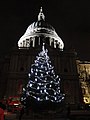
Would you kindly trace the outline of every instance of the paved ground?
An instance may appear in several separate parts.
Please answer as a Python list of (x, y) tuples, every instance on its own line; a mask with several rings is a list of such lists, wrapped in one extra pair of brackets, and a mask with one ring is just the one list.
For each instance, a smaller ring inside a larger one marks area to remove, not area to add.
[[(34, 113), (34, 114), (31, 113), (28, 115), (25, 114), (23, 115), (21, 120), (67, 120), (64, 118), (61, 117), (63, 116), (58, 116), (58, 114), (56, 119), (55, 115), (50, 113), (51, 114), (45, 114), (41, 115), (43, 114), (38, 114)], [(16, 113), (13, 114), (9, 112), (6, 112), (5, 115), (5, 120), (19, 120), (19, 114), (14, 114)]]
[[(28, 115), (24, 114), (21, 120), (90, 120), (90, 111), (71, 111), (70, 118), (71, 119), (66, 118), (66, 115), (65, 114), (59, 115), (61, 114), (52, 114), (54, 113), (47, 114), (43, 114), (45, 115), (41, 114), (30, 114)], [(6, 112), (5, 115), (5, 120), (19, 120), (19, 114), (14, 114), (16, 113), (13, 114), (9, 112)]]
[[(21, 120), (68, 120), (64, 118), (54, 118), (52, 117), (50, 118), (51, 117), (47, 118), (42, 117), (44, 118), (38, 117), (34, 117), (28, 116), (24, 116), (24, 118), (23, 116)], [(5, 119), (6, 120), (19, 120), (19, 116), (18, 118), (15, 114), (11, 114), (13, 115), (6, 116)]]

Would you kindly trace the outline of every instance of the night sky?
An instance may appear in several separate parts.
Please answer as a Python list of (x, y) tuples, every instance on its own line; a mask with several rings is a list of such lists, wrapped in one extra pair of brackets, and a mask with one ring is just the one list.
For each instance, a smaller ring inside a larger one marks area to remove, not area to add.
[(17, 45), (17, 43), (19, 39), (25, 32), (28, 26), (35, 21), (37, 21), (37, 17), (41, 6), (43, 7), (43, 12), (46, 18), (46, 21), (54, 27), (57, 33), (61, 38), (63, 41), (65, 45), (65, 48), (63, 49), (75, 49), (77, 53), (77, 56), (82, 60), (86, 60), (90, 61), (90, 0), (11, 0), (4, 0), (0, 1), (0, 53), (1, 55), (5, 53), (6, 54), (11, 50), (13, 46)]

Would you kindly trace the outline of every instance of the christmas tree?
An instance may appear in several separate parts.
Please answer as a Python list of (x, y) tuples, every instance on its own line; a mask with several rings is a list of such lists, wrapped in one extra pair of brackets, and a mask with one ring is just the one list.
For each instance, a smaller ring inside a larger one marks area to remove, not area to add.
[(27, 105), (33, 106), (37, 105), (36, 107), (41, 105), (43, 107), (48, 106), (48, 104), (51, 105), (49, 104), (54, 104), (61, 103), (61, 102), (64, 98), (64, 94), (61, 93), (60, 83), (60, 79), (58, 75), (55, 75), (54, 67), (51, 64), (51, 62), (49, 56), (47, 54), (48, 50), (46, 49), (45, 48), (43, 43), (42, 50), (38, 55), (37, 57), (36, 55), (36, 61), (35, 59), (34, 64), (31, 65), (31, 69), (29, 75), (28, 73), (29, 79), (27, 86), (24, 89), (23, 87), (23, 92), (21, 98), (21, 102), (25, 105), (29, 104)]

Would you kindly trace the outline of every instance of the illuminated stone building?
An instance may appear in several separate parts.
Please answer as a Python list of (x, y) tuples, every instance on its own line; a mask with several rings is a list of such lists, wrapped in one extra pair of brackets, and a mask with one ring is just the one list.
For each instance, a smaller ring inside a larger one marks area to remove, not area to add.
[(79, 78), (82, 90), (83, 98), (84, 103), (86, 104), (90, 104), (90, 62), (86, 61), (83, 61), (77, 60), (77, 65), (79, 76)]
[(57, 34), (54, 28), (45, 21), (45, 17), (41, 8), (38, 16), (38, 20), (30, 25), (27, 29), (24, 35), (19, 39), (18, 43), (18, 47), (13, 49), (5, 58), (1, 63), (0, 70), (1, 70), (0, 87), (0, 96), (4, 96), (8, 97), (9, 96), (20, 95), (22, 91), (22, 87), (27, 83), (28, 79), (28, 74), (31, 64), (33, 63), (36, 56), (41, 50), (41, 48), (44, 41), (45, 45), (45, 46), (48, 50), (48, 54), (52, 62), (52, 65), (56, 68), (54, 68), (57, 74), (60, 76), (61, 80), (61, 88), (63, 92), (64, 94), (65, 92), (65, 103), (67, 104), (69, 103), (73, 105), (78, 105), (81, 101), (81, 96), (80, 87), (77, 69), (76, 59), (76, 55), (74, 51), (67, 51), (62, 48), (64, 48), (64, 44), (60, 37)]

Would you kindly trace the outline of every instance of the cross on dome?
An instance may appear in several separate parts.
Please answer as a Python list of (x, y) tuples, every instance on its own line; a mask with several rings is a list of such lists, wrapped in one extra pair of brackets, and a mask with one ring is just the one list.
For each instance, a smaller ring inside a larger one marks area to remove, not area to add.
[(45, 15), (43, 14), (43, 10), (41, 6), (40, 11), (38, 17), (38, 21), (43, 20), (45, 21)]

